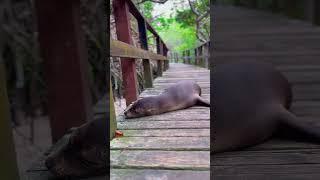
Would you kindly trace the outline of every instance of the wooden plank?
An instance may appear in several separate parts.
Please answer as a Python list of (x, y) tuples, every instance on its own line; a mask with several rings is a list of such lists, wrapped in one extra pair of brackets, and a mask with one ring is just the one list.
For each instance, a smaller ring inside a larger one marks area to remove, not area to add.
[(246, 165), (242, 164), (241, 166), (237, 165), (238, 166), (213, 166), (213, 169), (214, 175), (241, 175), (245, 177), (245, 176), (257, 174), (260, 175), (268, 176), (269, 174), (278, 175), (285, 175), (290, 179), (296, 175), (303, 174), (313, 174), (315, 178), (316, 177), (319, 177), (320, 164), (296, 164), (290, 165), (286, 164), (280, 165)]
[[(113, 5), (114, 15), (116, 27), (117, 37), (119, 40), (128, 44), (132, 44), (131, 33), (131, 28), (130, 19), (129, 8), (127, 3), (126, 0), (113, 0)], [(126, 100), (126, 104), (128, 105), (130, 104), (137, 99), (138, 93), (137, 81), (136, 68), (135, 62), (133, 58), (121, 58), (121, 63), (122, 75), (124, 90), (124, 96)]]
[(281, 174), (277, 174), (277, 173), (265, 175), (265, 174), (257, 172), (258, 173), (246, 174), (238, 174), (220, 175), (213, 175), (213, 178), (219, 180), (262, 180), (271, 180), (269, 179), (276, 180), (313, 180), (318, 179), (320, 178), (320, 174), (314, 173), (311, 174), (305, 173), (294, 174), (290, 173), (284, 174), (286, 173)]
[(210, 121), (206, 120), (190, 121), (151, 121), (147, 123), (144, 121), (131, 121), (129, 120), (125, 122), (118, 122), (118, 129), (197, 129), (210, 128)]
[[(111, 141), (110, 144), (110, 149), (113, 150), (119, 150), (123, 149), (128, 150), (164, 150), (187, 151), (210, 151), (210, 137), (120, 137), (122, 138), (117, 138)], [(174, 131), (169, 132), (174, 134)]]
[(110, 164), (112, 168), (137, 168), (142, 169), (140, 168), (156, 169), (154, 168), (161, 169), (170, 169), (199, 170), (209, 170), (210, 158), (210, 151), (156, 151), (158, 150), (153, 151), (135, 150), (136, 151), (124, 150), (110, 150)]
[(227, 153), (226, 155), (220, 154), (222, 155), (215, 155), (213, 158), (213, 166), (227, 166), (225, 165), (234, 166), (241, 165), (245, 163), (247, 165), (273, 165), (290, 164), (294, 165), (295, 164), (319, 164), (320, 154), (320, 149), (299, 149), (297, 150), (276, 150), (270, 151), (272, 150), (266, 151), (241, 151), (233, 153)]
[(202, 180), (209, 180), (210, 178), (210, 171), (202, 171), (182, 170), (163, 170), (143, 169), (145, 170), (137, 169), (116, 169), (112, 168), (110, 173), (111, 175), (111, 180), (131, 180), (135, 179), (140, 180), (144, 179), (149, 180), (154, 179), (161, 179), (172, 180), (170, 179), (179, 180), (193, 180), (197, 179)]
[[(143, 59), (162, 60), (169, 60), (165, 56), (153, 53), (153, 52), (141, 49), (128, 44), (120, 41), (114, 40), (110, 40), (110, 55), (113, 57), (133, 58), (139, 59)], [(126, 60), (131, 60), (129, 59), (123, 59)]]
[(88, 79), (88, 68), (89, 66), (84, 42), (84, 35), (80, 20), (80, 1), (69, 1), (65, 3), (60, 3), (53, 0), (46, 1), (36, 0), (35, 5), (36, 14), (39, 36), (40, 48), (45, 67), (46, 81), (48, 85), (48, 93), (49, 111), (52, 139), (54, 143), (65, 134), (69, 128), (78, 126), (93, 118), (91, 103), (91, 98)]
[(174, 132), (170, 129), (160, 129), (162, 130), (154, 129), (148, 129), (144, 130), (122, 130), (122, 133), (123, 131), (125, 137), (206, 137), (210, 136), (210, 129), (175, 129)]
[(109, 96), (110, 109), (109, 112), (110, 116), (109, 117), (109, 128), (110, 134), (109, 138), (110, 140), (114, 138), (116, 129), (117, 129), (117, 124), (115, 111), (114, 104), (113, 94), (112, 89), (111, 80), (109, 81), (110, 83), (109, 93), (110, 91)]

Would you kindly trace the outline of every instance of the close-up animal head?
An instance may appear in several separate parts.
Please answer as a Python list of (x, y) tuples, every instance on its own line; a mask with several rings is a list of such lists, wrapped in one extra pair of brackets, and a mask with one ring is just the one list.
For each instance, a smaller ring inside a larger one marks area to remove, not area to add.
[(158, 108), (156, 106), (155, 102), (153, 101), (152, 100), (153, 97), (148, 97), (139, 99), (138, 100), (133, 102), (125, 109), (124, 114), (126, 118), (137, 118), (139, 117), (152, 115), (156, 114)]
[(103, 119), (95, 120), (87, 123), (77, 128), (73, 128), (70, 133), (64, 136), (56, 145), (58, 148), (54, 149), (48, 156), (45, 163), (50, 172), (57, 177), (87, 177), (106, 174), (107, 172), (107, 165), (106, 161), (107, 155), (106, 145), (107, 147), (106, 128), (106, 123), (107, 119)]

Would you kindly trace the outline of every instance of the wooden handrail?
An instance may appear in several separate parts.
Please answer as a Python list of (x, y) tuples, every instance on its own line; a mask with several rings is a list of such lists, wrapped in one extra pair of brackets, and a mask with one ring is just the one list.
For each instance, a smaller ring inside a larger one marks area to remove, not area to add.
[(168, 60), (167, 57), (162, 55), (158, 54), (145, 50), (141, 49), (120, 41), (115, 40), (111, 40), (110, 43), (110, 56), (113, 57), (136, 58), (134, 59), (143, 59), (162, 60)]
[[(183, 63), (187, 63), (189, 64), (193, 63), (191, 62), (192, 58), (194, 60), (193, 64), (204, 67), (209, 68), (210, 64), (209, 60), (210, 54), (209, 49), (210, 45), (210, 41), (207, 41), (196, 47), (196, 48), (183, 51), (182, 56), (179, 58), (182, 58), (183, 62)], [(195, 52), (195, 56), (190, 56), (190, 52), (193, 51)], [(179, 57), (175, 57), (179, 55), (177, 54), (176, 54), (174, 59), (177, 61), (178, 61)]]

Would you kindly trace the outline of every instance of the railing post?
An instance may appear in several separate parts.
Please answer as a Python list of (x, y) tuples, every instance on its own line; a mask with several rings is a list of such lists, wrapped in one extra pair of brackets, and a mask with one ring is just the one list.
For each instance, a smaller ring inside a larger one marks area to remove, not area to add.
[(203, 57), (203, 45), (202, 45), (198, 47), (198, 53), (199, 61), (199, 65), (202, 67), (204, 67), (204, 63), (203, 59), (202, 55)]
[(199, 65), (198, 60), (197, 48), (195, 48), (194, 51), (194, 56), (195, 62), (194, 63), (195, 65)]
[(109, 108), (110, 113), (109, 118), (110, 116), (110, 124), (109, 122), (110, 128), (110, 140), (114, 138), (116, 129), (117, 129), (116, 115), (115, 113), (114, 102), (112, 89), (111, 80), (110, 78), (110, 85), (109, 89), (110, 87), (109, 94), (109, 101), (110, 105), (109, 103), (110, 110)]
[[(166, 44), (162, 43), (163, 47), (163, 56), (166, 56), (167, 57), (168, 50), (165, 45)], [(169, 62), (170, 61), (166, 60), (164, 62), (164, 70), (168, 70), (169, 66)]]
[(183, 51), (182, 54), (183, 63), (185, 64), (186, 63), (185, 60), (185, 51)]
[[(162, 55), (163, 53), (163, 49), (162, 42), (161, 42), (159, 37), (156, 37), (157, 53)], [(162, 62), (163, 61), (159, 60), (157, 62), (157, 73), (158, 77), (161, 77), (162, 75), (163, 70), (162, 66)]]
[[(113, 0), (113, 5), (115, 21), (116, 26), (117, 38), (121, 41), (130, 44), (132, 44), (130, 25), (130, 19), (129, 8), (127, 3), (126, 0)], [(121, 58), (121, 62), (122, 74), (124, 90), (124, 94), (126, 101), (126, 105), (128, 105), (132, 102), (136, 100), (138, 96), (137, 81), (135, 59), (131, 58)]]
[(35, 0), (35, 6), (39, 37), (39, 41), (41, 48), (41, 54), (44, 60), (45, 70), (45, 74), (48, 86), (48, 101), (52, 140), (54, 144), (59, 139), (72, 127), (78, 126), (92, 119), (93, 116), (91, 96), (89, 86), (88, 65), (89, 67), (85, 45), (85, 37), (82, 30), (80, 14), (80, 0), (60, 2), (61, 1), (49, 0), (45, 1), (41, 0)]
[(5, 72), (4, 65), (2, 57), (0, 57), (0, 137), (1, 151), (0, 155), (1, 161), (0, 160), (1, 175), (1, 179), (19, 180), (19, 173), (17, 163), (16, 155), (15, 151), (14, 142), (12, 134), (12, 130), (10, 120), (10, 114), (8, 98), (6, 83)]
[(191, 63), (190, 50), (187, 50), (187, 52), (188, 64), (192, 64)]
[(204, 46), (203, 52), (204, 50), (203, 55), (205, 56), (204, 60), (205, 58), (205, 68), (208, 68), (209, 66), (209, 61), (208, 63), (209, 59), (209, 42), (207, 42)]
[[(150, 61), (149, 59), (143, 59), (144, 77), (144, 84), (146, 88), (151, 88), (153, 85), (153, 80)], [(144, 19), (137, 19), (138, 23), (139, 34), (141, 46), (142, 49), (148, 50), (147, 34), (146, 31), (146, 23)]]

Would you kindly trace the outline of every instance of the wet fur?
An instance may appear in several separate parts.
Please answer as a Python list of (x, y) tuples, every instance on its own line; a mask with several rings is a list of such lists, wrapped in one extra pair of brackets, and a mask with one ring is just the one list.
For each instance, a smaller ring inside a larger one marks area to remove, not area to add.
[(320, 129), (315, 127), (304, 119), (297, 117), (289, 111), (292, 99), (292, 92), (291, 87), (287, 79), (270, 64), (266, 63), (250, 62), (241, 62), (215, 66), (212, 77), (213, 87), (213, 92), (212, 97), (214, 101), (213, 107), (214, 107), (212, 127), (214, 132), (211, 140), (213, 144), (213, 152), (216, 153), (228, 151), (238, 150), (261, 143), (280, 132), (287, 137), (294, 138), (298, 135), (306, 141), (313, 141), (320, 142)]
[(100, 175), (103, 175), (107, 173), (107, 153), (106, 149), (107, 145), (107, 126), (106, 122), (108, 121), (107, 118), (100, 118), (87, 123), (77, 128), (72, 128), (68, 134), (67, 134), (54, 145), (54, 147), (48, 156), (45, 162), (48, 169), (57, 177), (88, 177)]
[(140, 99), (134, 102), (128, 106), (124, 113), (127, 118), (134, 118), (153, 115), (161, 114), (167, 112), (183, 109), (196, 105), (210, 107), (210, 103), (201, 97), (201, 89), (198, 84), (193, 81), (189, 81), (180, 81), (166, 89), (164, 92), (159, 95), (155, 96), (148, 97)]

